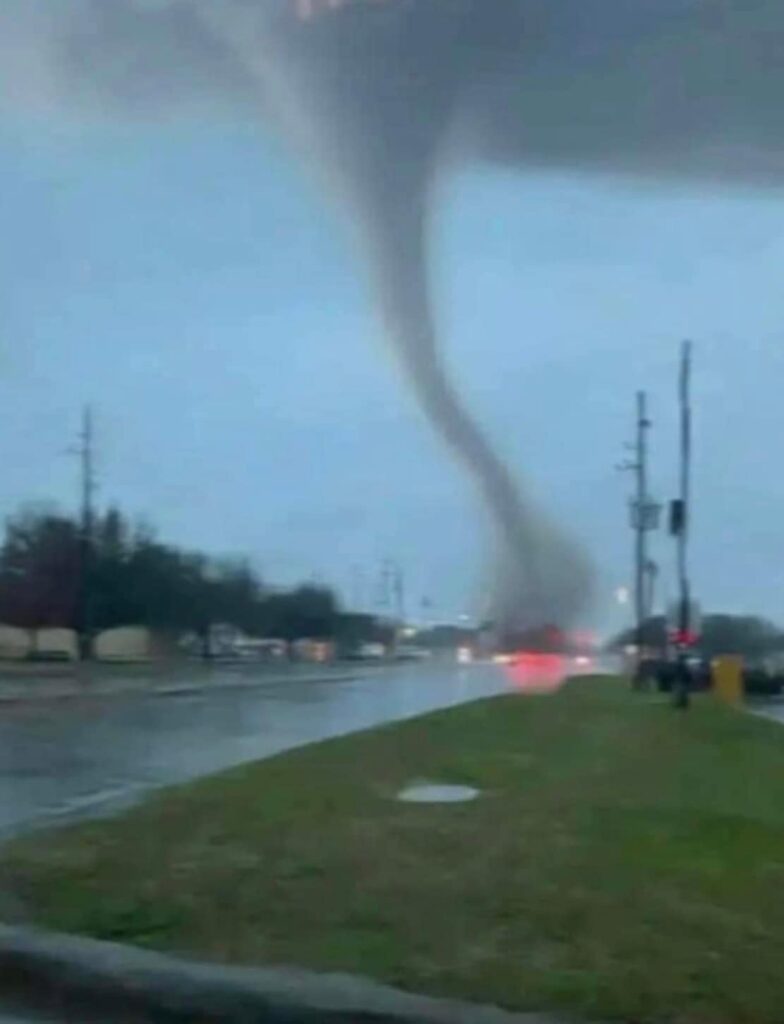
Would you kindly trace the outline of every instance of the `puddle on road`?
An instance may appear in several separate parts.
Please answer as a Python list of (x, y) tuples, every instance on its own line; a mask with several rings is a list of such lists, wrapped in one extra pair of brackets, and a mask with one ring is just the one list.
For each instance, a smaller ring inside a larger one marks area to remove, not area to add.
[(468, 802), (477, 798), (480, 794), (479, 790), (470, 786), (442, 784), (427, 782), (411, 783), (397, 794), (398, 801), (416, 803), (453, 803)]

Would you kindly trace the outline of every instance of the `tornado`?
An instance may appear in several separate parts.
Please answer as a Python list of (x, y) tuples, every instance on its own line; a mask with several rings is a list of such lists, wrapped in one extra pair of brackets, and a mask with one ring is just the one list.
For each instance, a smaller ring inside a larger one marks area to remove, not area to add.
[[(524, 497), (511, 472), (461, 400), (446, 371), (433, 310), (429, 248), (431, 214), (436, 205), (440, 175), (446, 171), (460, 143), (459, 111), (468, 89), (497, 49), (507, 18), (488, 23), (474, 0), (430, 0), (414, 3), (397, 0), (354, 0), (336, 9), (327, 4), (285, 5), (268, 14), (259, 37), (235, 7), (235, 17), (224, 21), (215, 16), (210, 23), (244, 59), (246, 68), (258, 74), (265, 95), (351, 216), (386, 339), (423, 412), (474, 481), (494, 525), (498, 558), (488, 611), (504, 630), (550, 622), (569, 623), (586, 607), (590, 586), (588, 560)], [(445, 51), (451, 59), (440, 62), (435, 56)]]
[[(117, 110), (143, 117), (228, 109), (268, 120), (284, 131), (349, 215), (389, 345), (427, 418), (473, 478), (495, 525), (500, 555), (492, 602), (495, 615), (506, 627), (573, 622), (589, 605), (592, 575), (588, 559), (526, 492), (462, 402), (446, 371), (430, 286), (430, 228), (443, 177), (456, 165), (479, 160), (513, 168), (631, 177), (650, 186), (780, 188), (784, 180), (784, 148), (779, 99), (784, 92), (784, 67), (775, 50), (784, 33), (784, 7), (779, 0), (440, 0), (99, 0), (5, 0), (26, 32), (25, 61), (1, 61), (12, 68), (11, 96), (42, 95), (67, 107), (115, 117)], [(6, 6), (0, 26), (13, 29)]]

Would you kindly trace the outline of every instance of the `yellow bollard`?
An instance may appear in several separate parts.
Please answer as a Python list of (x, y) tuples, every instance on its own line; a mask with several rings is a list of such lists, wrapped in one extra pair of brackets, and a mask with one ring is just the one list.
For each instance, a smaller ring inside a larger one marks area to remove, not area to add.
[(727, 655), (714, 658), (712, 665), (712, 680), (714, 693), (721, 700), (729, 704), (737, 704), (742, 701), (744, 692), (743, 683), (743, 662), (740, 656)]

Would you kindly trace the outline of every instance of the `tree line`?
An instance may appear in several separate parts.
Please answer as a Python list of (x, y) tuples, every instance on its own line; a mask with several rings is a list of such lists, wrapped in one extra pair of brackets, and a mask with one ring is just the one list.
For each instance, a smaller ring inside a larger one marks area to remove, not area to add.
[[(737, 654), (749, 658), (764, 658), (784, 651), (784, 632), (773, 623), (761, 617), (724, 614), (711, 614), (703, 617), (700, 633), (699, 652), (709, 659), (724, 654)], [(668, 624), (665, 616), (653, 616), (643, 623), (640, 640), (645, 648), (662, 650), (667, 646)], [(611, 642), (611, 647), (617, 649), (637, 642), (637, 631), (629, 628), (620, 634)]]
[(193, 632), (204, 636), (213, 623), (230, 623), (256, 637), (273, 637), (289, 641), (304, 638), (360, 640), (375, 637), (379, 627), (370, 616), (343, 614), (334, 593), (324, 586), (304, 585), (287, 592), (269, 589), (246, 559), (218, 559), (162, 542), (149, 527), (133, 523), (116, 507), (97, 515), (86, 536), (79, 522), (52, 509), (26, 508), (7, 519), (0, 555), (0, 622), (28, 629), (56, 626), (72, 628), (81, 634), (131, 624), (171, 633)]

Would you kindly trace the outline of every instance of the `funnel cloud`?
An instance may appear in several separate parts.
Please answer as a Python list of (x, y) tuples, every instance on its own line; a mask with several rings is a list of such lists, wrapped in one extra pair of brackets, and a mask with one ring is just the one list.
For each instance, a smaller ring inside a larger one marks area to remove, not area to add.
[(484, 160), (516, 167), (630, 175), (654, 182), (693, 180), (778, 188), (784, 179), (780, 102), (784, 77), (779, 41), (784, 37), (784, 10), (776, 0), (416, 0), (145, 0), (12, 0), (0, 16), (0, 54), (7, 106), (45, 109), (62, 106), (92, 116), (148, 116), (225, 107), (274, 120), (293, 140), (349, 210), (392, 350), (433, 426), (469, 470), (496, 524), (502, 570), (498, 573), (494, 612), (507, 626), (575, 621), (591, 596), (591, 571), (585, 555), (525, 495), (458, 397), (445, 371), (430, 292), (429, 226), (441, 176), (459, 161)]

